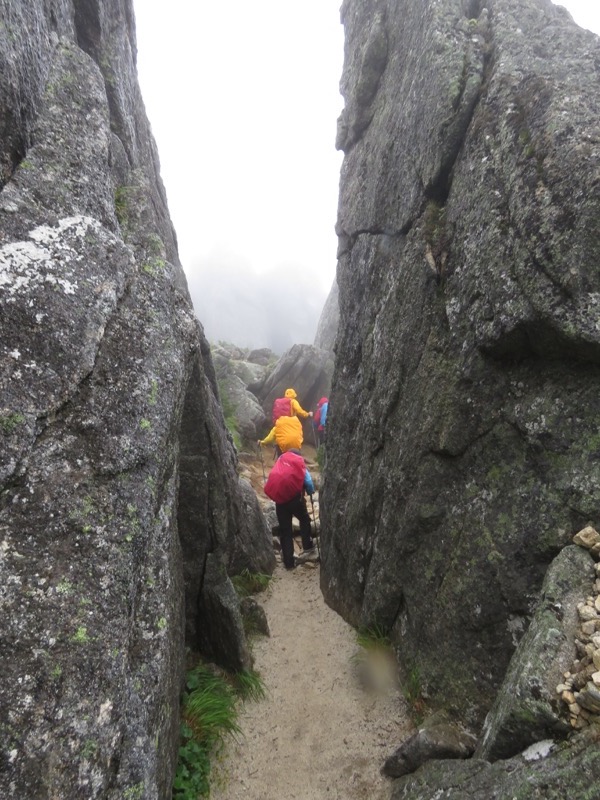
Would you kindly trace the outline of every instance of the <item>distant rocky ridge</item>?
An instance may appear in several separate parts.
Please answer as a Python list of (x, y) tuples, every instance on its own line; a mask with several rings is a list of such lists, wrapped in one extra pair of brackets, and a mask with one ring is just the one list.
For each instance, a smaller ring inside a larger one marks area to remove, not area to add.
[(210, 349), (194, 317), (159, 174), (159, 163), (137, 83), (134, 15), (131, 0), (52, 0), (0, 0), (0, 461), (0, 581), (3, 605), (0, 641), (0, 796), (42, 800), (46, 798), (169, 798), (179, 742), (179, 703), (186, 645), (235, 670), (251, 665), (238, 602), (228, 576), (244, 569), (270, 573), (274, 565), (271, 537), (250, 485), (238, 478), (236, 455), (224, 424)]
[[(388, 0), (345, 0), (341, 8), (346, 35), (346, 59), (341, 83), (346, 105), (338, 129), (338, 146), (344, 150), (337, 229), (339, 238), (339, 319), (322, 506), (322, 588), (329, 604), (357, 626), (380, 625), (390, 632), (405, 672), (418, 675), (431, 707), (458, 713), (465, 725), (478, 734), (503, 681), (511, 659), (538, 606), (548, 567), (581, 528), (597, 519), (600, 491), (597, 425), (600, 408), (598, 276), (600, 211), (597, 190), (600, 40), (576, 27), (565, 10), (543, 0), (491, 0), (487, 3), (452, 0), (401, 6)], [(394, 791), (394, 797), (431, 797), (470, 770), (488, 773), (486, 760), (455, 773), (439, 762), (440, 781), (418, 794), (419, 778)], [(597, 761), (573, 748), (573, 759), (597, 772)], [(483, 797), (491, 777), (466, 796)]]

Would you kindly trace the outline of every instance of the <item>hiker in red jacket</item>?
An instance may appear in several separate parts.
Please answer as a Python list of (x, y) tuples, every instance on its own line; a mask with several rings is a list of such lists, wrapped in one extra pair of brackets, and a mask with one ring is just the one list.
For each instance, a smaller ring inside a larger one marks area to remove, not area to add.
[(295, 567), (292, 520), (295, 516), (299, 521), (304, 555), (311, 555), (315, 550), (311, 532), (311, 524), (305, 501), (305, 493), (312, 497), (315, 490), (313, 482), (304, 460), (298, 450), (290, 450), (280, 456), (270, 473), (264, 488), (266, 495), (275, 501), (283, 562), (286, 569), (291, 570)]

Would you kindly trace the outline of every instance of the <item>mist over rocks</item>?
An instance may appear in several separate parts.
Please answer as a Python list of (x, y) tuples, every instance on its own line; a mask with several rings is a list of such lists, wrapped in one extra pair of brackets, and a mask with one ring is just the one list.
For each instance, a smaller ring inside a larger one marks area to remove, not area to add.
[(0, 631), (0, 796), (26, 798), (170, 798), (179, 741), (179, 699), (183, 681), (185, 648), (210, 650), (222, 663), (247, 666), (251, 661), (228, 576), (243, 569), (268, 573), (274, 568), (271, 538), (254, 495), (239, 478), (234, 447), (225, 428), (209, 346), (194, 315), (159, 174), (159, 162), (137, 83), (135, 25), (131, 0), (52, 1), (0, 0), (0, 459), (0, 581), (3, 609)]
[(235, 342), (239, 347), (254, 348), (268, 348), (280, 356), (296, 343), (313, 342), (318, 321), (326, 298), (326, 292), (317, 284), (306, 279), (300, 267), (292, 262), (284, 264), (276, 271), (269, 273), (257, 273), (251, 265), (227, 253), (215, 253), (209, 261), (195, 265), (187, 272), (191, 297), (198, 317), (201, 321), (206, 335), (212, 341)]
[(337, 229), (340, 244), (337, 276), (340, 312), (322, 503), (322, 588), (328, 603), (356, 626), (381, 625), (392, 634), (404, 670), (417, 674), (432, 705), (455, 709), (475, 730), (480, 726), (533, 611), (548, 565), (576, 531), (597, 517), (600, 494), (597, 430), (600, 409), (599, 202), (599, 38), (575, 26), (566, 11), (542, 0), (495, 0), (467, 3), (450, 0), (421, 4), (345, 0), (341, 10), (347, 40), (341, 86), (346, 101), (338, 129), (338, 146), (344, 150)]

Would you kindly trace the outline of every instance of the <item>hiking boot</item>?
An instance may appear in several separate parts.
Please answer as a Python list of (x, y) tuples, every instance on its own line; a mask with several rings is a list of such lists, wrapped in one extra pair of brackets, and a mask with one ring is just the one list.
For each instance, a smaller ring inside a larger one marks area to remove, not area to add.
[(317, 556), (317, 551), (315, 545), (313, 547), (305, 550), (296, 557), (299, 563), (303, 563), (308, 560), (312, 558)]

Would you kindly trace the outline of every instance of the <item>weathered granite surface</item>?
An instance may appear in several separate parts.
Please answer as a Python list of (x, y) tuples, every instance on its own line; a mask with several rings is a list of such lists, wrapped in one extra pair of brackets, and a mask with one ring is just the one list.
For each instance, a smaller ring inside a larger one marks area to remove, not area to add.
[(266, 416), (256, 396), (248, 390), (248, 386), (264, 380), (269, 371), (269, 363), (272, 367), (277, 360), (277, 356), (267, 349), (249, 352), (231, 345), (220, 343), (211, 345), (211, 351), (219, 388), (220, 398), (227, 418), (229, 412), (235, 419), (242, 443), (250, 442), (254, 444), (266, 425)]
[[(159, 172), (158, 159), (137, 84), (135, 30), (131, 0), (0, 0), (0, 592), (3, 616), (0, 625), (0, 796), (33, 800), (81, 798), (169, 798), (178, 742), (178, 706), (185, 642), (194, 649), (202, 644), (206, 558), (231, 572), (246, 567), (267, 573), (273, 566), (271, 543), (262, 515), (238, 480), (235, 454), (223, 423), (209, 349), (192, 311)], [(239, 629), (220, 630), (219, 647), (244, 654)]]
[(441, 712), (433, 715), (425, 720), (412, 735), (399, 746), (393, 754), (387, 757), (382, 768), (382, 772), (389, 777), (396, 778), (412, 773), (429, 760), (454, 759), (467, 759), (473, 754), (476, 744), (475, 737)]
[(491, 710), (486, 718), (475, 756), (492, 761), (516, 755), (538, 741), (554, 738), (565, 738), (572, 730), (555, 689), (577, 656), (576, 646), (579, 618), (576, 606), (591, 592), (595, 574), (593, 559), (584, 549), (573, 545), (564, 548), (551, 564), (542, 587), (542, 595), (531, 622), (511, 659), (508, 670)]
[(322, 587), (328, 602), (353, 624), (389, 628), (405, 667), (417, 671), (433, 705), (456, 707), (473, 726), (480, 724), (532, 612), (548, 565), (577, 529), (597, 518), (600, 496), (598, 420), (600, 413), (600, 199), (598, 177), (600, 166), (600, 41), (548, 0), (443, 1), (410, 4), (391, 0), (346, 0), (341, 7), (347, 42), (342, 88), (347, 103), (339, 124), (338, 145), (344, 150), (338, 228), (340, 244), (338, 274), (340, 312), (322, 504)]
[(587, 729), (570, 740), (559, 744), (548, 741), (534, 746), (521, 755), (491, 764), (483, 759), (458, 760), (432, 760), (413, 774), (400, 778), (394, 782), (390, 800), (475, 800), (542, 800), (563, 800), (567, 797), (579, 800), (595, 800), (598, 796), (598, 779), (600, 775), (600, 749), (598, 745), (598, 730)]

